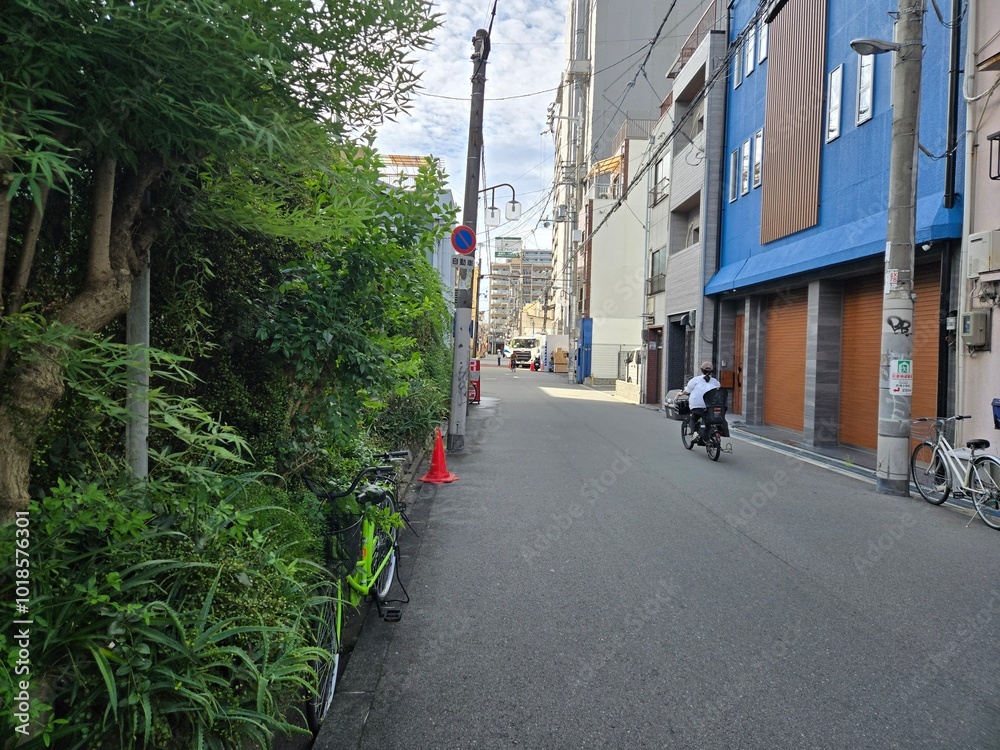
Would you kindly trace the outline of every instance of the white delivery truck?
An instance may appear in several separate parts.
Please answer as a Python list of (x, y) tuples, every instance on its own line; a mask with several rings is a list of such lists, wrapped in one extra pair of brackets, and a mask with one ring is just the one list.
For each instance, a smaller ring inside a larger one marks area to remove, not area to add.
[(544, 334), (523, 334), (510, 339), (510, 357), (514, 368), (521, 367), (528, 368), (532, 362), (540, 363), (542, 350), (545, 338)]

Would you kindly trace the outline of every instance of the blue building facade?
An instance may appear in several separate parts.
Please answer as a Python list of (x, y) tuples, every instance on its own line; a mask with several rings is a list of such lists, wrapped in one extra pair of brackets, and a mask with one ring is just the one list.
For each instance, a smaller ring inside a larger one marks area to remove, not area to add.
[[(768, 25), (758, 0), (734, 0), (731, 9), (725, 170), (719, 265), (704, 289), (720, 306), (714, 347), (721, 371), (732, 374), (735, 408), (749, 424), (769, 425), (802, 434), (803, 443), (874, 448), (876, 443), (882, 296), (892, 115), (891, 97), (893, 53), (861, 57), (849, 44), (858, 37), (893, 39), (895, 2), (863, 0), (789, 0)], [(959, 72), (950, 65), (952, 51), (963, 46), (964, 30), (947, 28), (932, 12), (925, 15), (916, 216), (913, 416), (930, 416), (946, 408), (954, 390), (954, 358), (949, 335), (949, 313), (955, 302), (962, 229), (963, 149), (955, 147), (964, 131)]]

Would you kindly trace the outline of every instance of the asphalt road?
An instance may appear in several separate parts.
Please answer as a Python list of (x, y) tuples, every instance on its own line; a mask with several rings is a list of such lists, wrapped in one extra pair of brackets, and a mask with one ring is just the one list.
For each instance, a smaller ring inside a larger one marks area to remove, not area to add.
[(483, 404), (470, 407), (466, 451), (448, 455), (448, 468), (461, 478), (451, 485), (425, 485), (411, 499), (410, 515), (419, 536), (404, 534), (402, 577), (411, 598), (400, 623), (386, 624), (370, 616), (316, 748), (548, 748), (1000, 748), (1000, 584), (997, 569), (1000, 534), (956, 510), (876, 494), (873, 485), (735, 438), (732, 451), (713, 464), (702, 449), (683, 450), (676, 421), (567, 381), (564, 375), (490, 368), (482, 372)]

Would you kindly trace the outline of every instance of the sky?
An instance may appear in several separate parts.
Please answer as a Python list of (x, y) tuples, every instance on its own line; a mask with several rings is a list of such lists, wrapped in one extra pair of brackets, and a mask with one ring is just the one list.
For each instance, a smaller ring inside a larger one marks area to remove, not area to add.
[[(565, 60), (564, 44), (566, 0), (496, 0), (496, 14), (491, 33), (491, 45), (486, 74), (483, 133), (484, 153), (480, 183), (481, 188), (510, 182), (522, 207), (521, 219), (492, 228), (485, 227), (481, 200), (477, 229), (477, 255), (493, 260), (493, 237), (522, 237), (524, 249), (550, 249), (552, 232), (541, 224), (542, 217), (551, 217), (554, 139), (546, 130), (546, 108), (553, 101)], [(382, 154), (433, 156), (442, 161), (457, 205), (463, 202), (469, 130), (473, 46), (471, 41), (478, 28), (488, 29), (494, 0), (436, 0), (435, 12), (442, 14), (442, 24), (434, 33), (434, 44), (427, 50), (415, 53), (416, 70), (422, 72), (422, 89), (414, 97), (411, 108), (394, 122), (379, 125), (375, 145)], [(496, 206), (502, 211), (511, 197), (510, 188), (502, 187), (495, 191)]]

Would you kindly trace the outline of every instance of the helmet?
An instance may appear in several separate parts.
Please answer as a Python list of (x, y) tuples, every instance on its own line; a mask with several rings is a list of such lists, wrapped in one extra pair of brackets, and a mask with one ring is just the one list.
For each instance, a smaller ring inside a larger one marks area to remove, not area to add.
[(701, 363), (700, 368), (702, 372), (714, 372), (714, 367), (710, 361), (705, 361)]

